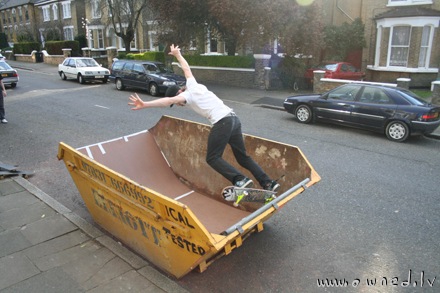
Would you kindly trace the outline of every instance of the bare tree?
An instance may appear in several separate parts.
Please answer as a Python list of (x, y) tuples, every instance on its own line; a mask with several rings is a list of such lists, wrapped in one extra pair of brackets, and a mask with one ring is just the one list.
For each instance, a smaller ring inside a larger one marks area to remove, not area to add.
[(147, 10), (149, 7), (149, 0), (105, 0), (102, 4), (106, 5), (108, 10), (109, 23), (112, 25), (116, 35), (122, 39), (124, 43), (127, 54), (130, 52), (130, 44), (133, 40), (142, 15), (146, 14)]
[(271, 41), (277, 38), (282, 40), (283, 49), (290, 54), (302, 53), (311, 54), (311, 49), (320, 48), (319, 42), (322, 38), (322, 26), (317, 16), (318, 12), (316, 4), (304, 8), (292, 0), (224, 0), (220, 1), (216, 0), (149, 0), (158, 16), (157, 20), (161, 27), (159, 38), (164, 44), (173, 41), (188, 46), (190, 41), (197, 35), (205, 33), (207, 29), (225, 43), (226, 50), (229, 55), (234, 55), (239, 48), (251, 48), (258, 53), (267, 51)]

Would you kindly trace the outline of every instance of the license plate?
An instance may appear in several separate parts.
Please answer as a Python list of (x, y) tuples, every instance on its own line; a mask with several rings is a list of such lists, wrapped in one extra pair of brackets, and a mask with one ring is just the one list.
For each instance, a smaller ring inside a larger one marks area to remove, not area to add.
[(95, 76), (95, 78), (104, 78), (104, 76), (98, 75), (99, 76)]

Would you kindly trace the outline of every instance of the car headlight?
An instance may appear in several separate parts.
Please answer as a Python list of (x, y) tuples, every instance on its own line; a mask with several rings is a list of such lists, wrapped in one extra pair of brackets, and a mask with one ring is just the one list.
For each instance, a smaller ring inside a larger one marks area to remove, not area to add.
[(174, 81), (165, 81), (164, 80), (163, 85), (168, 86), (172, 86), (176, 84), (176, 82)]

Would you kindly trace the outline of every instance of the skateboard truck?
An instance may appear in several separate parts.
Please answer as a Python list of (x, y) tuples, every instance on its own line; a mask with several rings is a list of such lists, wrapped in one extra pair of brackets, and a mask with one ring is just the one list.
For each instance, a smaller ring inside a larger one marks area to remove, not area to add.
[[(249, 195), (249, 192), (244, 190), (242, 194), (237, 196), (237, 199), (233, 204), (234, 207), (238, 207), (241, 200), (245, 197)], [(272, 195), (265, 198), (265, 203), (263, 204), (266, 204), (270, 202), (277, 197), (276, 196), (275, 194)]]

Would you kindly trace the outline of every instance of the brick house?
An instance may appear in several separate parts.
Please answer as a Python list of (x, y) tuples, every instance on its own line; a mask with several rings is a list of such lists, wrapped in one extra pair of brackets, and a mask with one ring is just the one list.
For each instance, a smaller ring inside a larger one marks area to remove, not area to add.
[(323, 0), (324, 19), (325, 23), (339, 25), (345, 22), (349, 23), (360, 17), (365, 26), (365, 37), (367, 44), (363, 49), (359, 59), (354, 61), (367, 73), (366, 80), (385, 82), (393, 82), (400, 77), (411, 78), (410, 87), (430, 86), (431, 81), (436, 80), (438, 76), (440, 61), (440, 1), (436, 0), (370, 0), (366, 1), (354, 0)]
[[(367, 80), (386, 82), (393, 82), (400, 77), (411, 78), (411, 87), (422, 86), (429, 86), (431, 81), (438, 79), (440, 59), (440, 0), (315, 0), (320, 2), (322, 9), (324, 23), (338, 25), (360, 18), (365, 26), (365, 37), (367, 44), (358, 54), (350, 56), (350, 61), (354, 63), (367, 73)], [(108, 21), (108, 13), (105, 8), (101, 7), (98, 0), (10, 0), (5, 2), (0, 0), (0, 18), (1, 30), (7, 34), (9, 42), (13, 43), (17, 41), (17, 36), (25, 31), (35, 34), (37, 41), (44, 41), (44, 34), (49, 29), (57, 28), (63, 39), (70, 40), (79, 34), (86, 35), (86, 27), (83, 22), (87, 22), (88, 37), (88, 47), (97, 55), (104, 55), (107, 47), (113, 47), (120, 51), (125, 50), (122, 40), (116, 35), (112, 26)], [(160, 50), (155, 41), (154, 22), (150, 21), (151, 17), (147, 13), (143, 14), (130, 49), (135, 52)], [(204, 45), (205, 52), (224, 52), (221, 42), (216, 42), (214, 46), (208, 42)], [(124, 30), (124, 22), (120, 25)]]
[(40, 0), (11, 0), (7, 1), (0, 1), (0, 31), (6, 34), (10, 45), (17, 41), (17, 37), (22, 34), (27, 35), (34, 37), (37, 35), (37, 30), (35, 25), (36, 21), (36, 17), (34, 7), (34, 3)]

